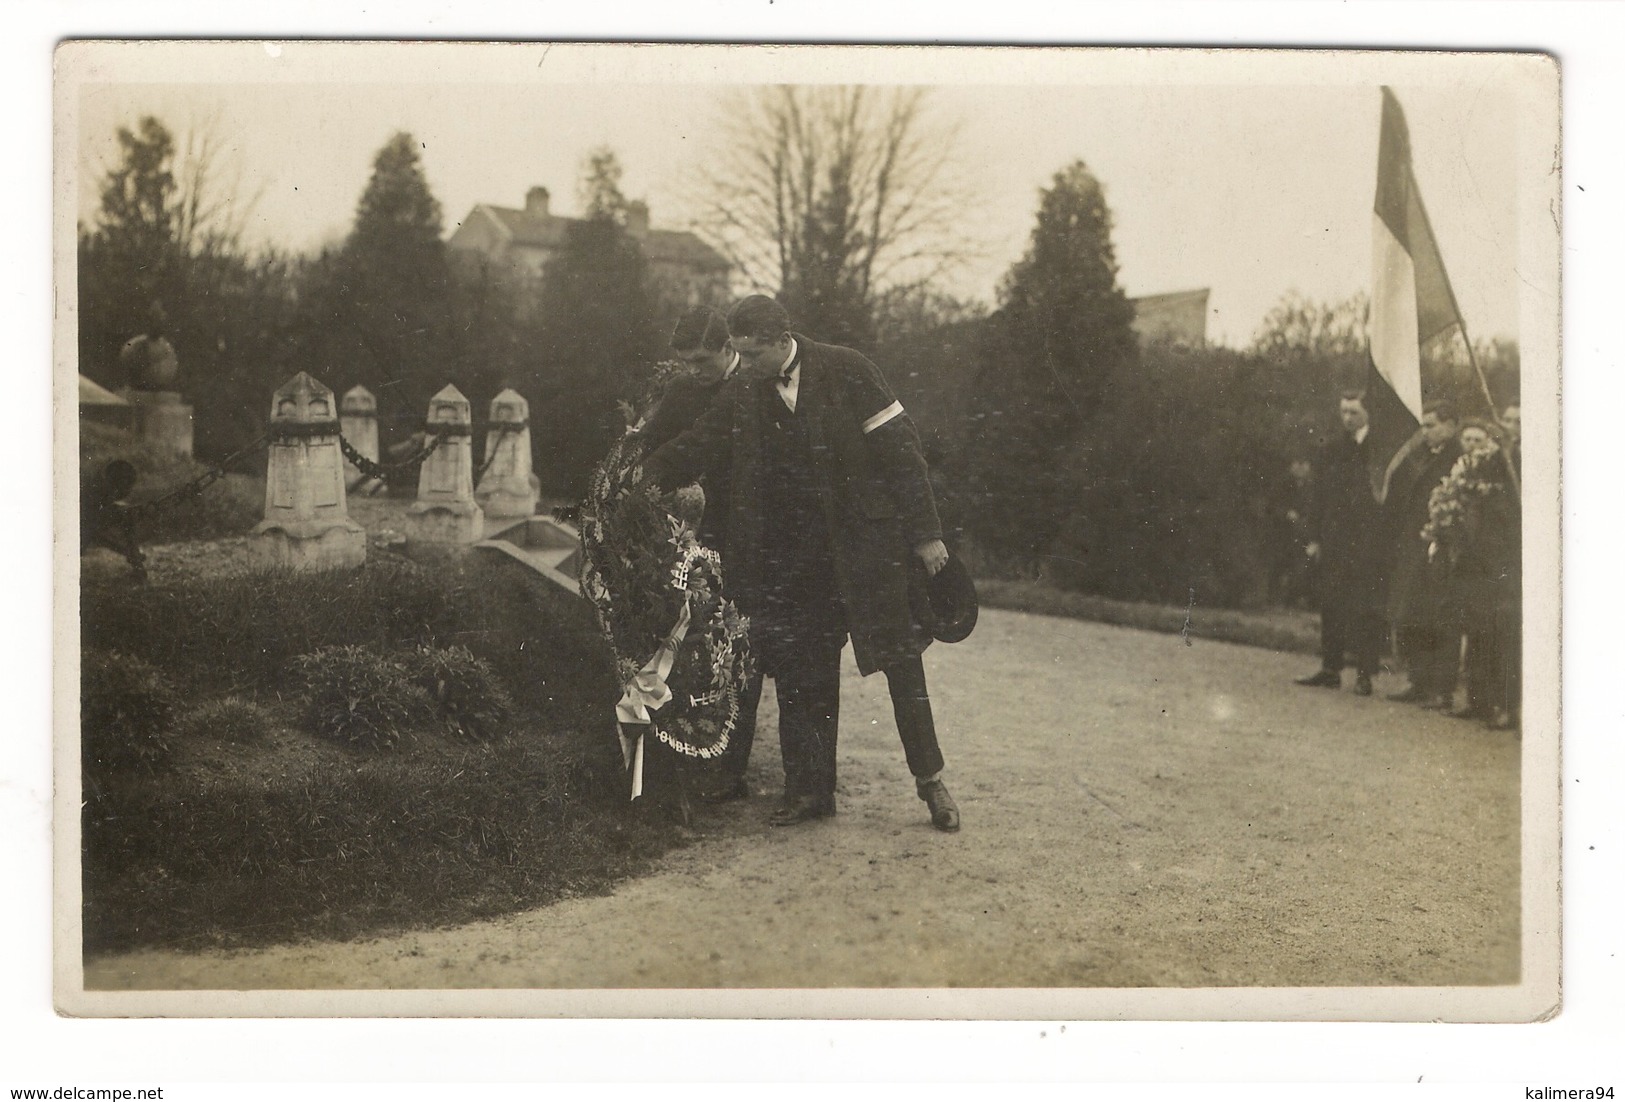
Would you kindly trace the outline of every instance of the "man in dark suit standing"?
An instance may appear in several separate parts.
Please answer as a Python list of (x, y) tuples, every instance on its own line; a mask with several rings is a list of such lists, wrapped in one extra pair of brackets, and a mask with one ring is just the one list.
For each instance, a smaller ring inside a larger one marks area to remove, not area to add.
[(920, 655), (932, 639), (910, 613), (909, 575), (916, 556), (933, 575), (948, 558), (916, 430), (876, 367), (859, 353), (791, 333), (783, 306), (760, 294), (738, 302), (727, 318), (731, 341), (742, 367), (696, 424), (648, 457), (646, 468), (658, 486), (682, 485), (707, 469), (728, 469), (731, 499), (721, 548), (729, 592), (751, 620), (751, 641), (765, 675), (775, 678), (786, 781), (785, 800), (771, 820), (784, 826), (834, 814), (841, 653), (849, 634), (861, 674), (884, 670), (908, 765), (936, 829), (954, 832), (960, 825), (959, 812), (940, 777), (943, 767)]
[(1429, 521), (1429, 503), (1432, 492), (1450, 473), (1461, 451), (1456, 439), (1458, 419), (1453, 405), (1439, 400), (1425, 404), (1419, 440), (1390, 465), (1384, 502), (1394, 549), (1389, 582), (1388, 612), (1394, 627), (1398, 652), (1407, 669), (1410, 686), (1388, 698), (1440, 710), (1451, 709), (1459, 671), (1461, 630), (1452, 613), (1445, 563), (1433, 561), (1427, 541), (1420, 534)]
[(1321, 619), (1321, 670), (1296, 682), (1311, 687), (1340, 688), (1346, 655), (1352, 651), (1356, 670), (1355, 693), (1370, 696), (1383, 636), (1383, 563), (1388, 547), (1383, 537), (1381, 510), (1372, 488), (1369, 467), (1369, 419), (1363, 391), (1353, 390), (1342, 393), (1338, 407), (1343, 432), (1324, 447), (1317, 466), (1306, 520), (1307, 554), (1317, 562)]

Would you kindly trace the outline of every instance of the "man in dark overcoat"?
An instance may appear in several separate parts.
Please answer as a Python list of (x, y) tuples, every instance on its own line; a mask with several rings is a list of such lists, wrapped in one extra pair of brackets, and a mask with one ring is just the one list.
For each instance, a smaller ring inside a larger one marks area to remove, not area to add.
[(1424, 405), (1419, 440), (1400, 455), (1388, 472), (1384, 503), (1393, 552), (1389, 578), (1388, 609), (1400, 658), (1405, 662), (1410, 684), (1388, 698), (1439, 710), (1451, 709), (1459, 673), (1461, 629), (1453, 613), (1447, 564), (1429, 555), (1429, 542), (1420, 534), (1429, 521), (1429, 502), (1433, 489), (1448, 477), (1461, 451), (1456, 439), (1458, 417), (1451, 403), (1440, 401)]
[(1308, 555), (1317, 562), (1321, 628), (1321, 670), (1296, 682), (1306, 686), (1340, 688), (1347, 653), (1354, 654), (1357, 695), (1371, 695), (1384, 631), (1383, 573), (1389, 546), (1383, 534), (1382, 513), (1371, 483), (1369, 460), (1369, 419), (1363, 391), (1353, 390), (1342, 393), (1338, 409), (1343, 431), (1322, 449), (1308, 502), (1306, 529)]
[(852, 349), (818, 343), (789, 330), (789, 317), (777, 302), (759, 294), (738, 302), (728, 316), (729, 338), (743, 365), (693, 427), (657, 450), (645, 462), (650, 478), (664, 488), (683, 484), (709, 469), (727, 468), (731, 490), (722, 551), (727, 591), (751, 621), (751, 642), (765, 675), (773, 677), (780, 710), (780, 739), (786, 778), (785, 800), (771, 820), (782, 826), (834, 814), (841, 653), (849, 635), (861, 674), (884, 670), (907, 763), (938, 830), (958, 830), (959, 812), (940, 777), (943, 768), (920, 655), (932, 639), (912, 614), (909, 593), (913, 557), (934, 575), (948, 560), (917, 431), (874, 364)]

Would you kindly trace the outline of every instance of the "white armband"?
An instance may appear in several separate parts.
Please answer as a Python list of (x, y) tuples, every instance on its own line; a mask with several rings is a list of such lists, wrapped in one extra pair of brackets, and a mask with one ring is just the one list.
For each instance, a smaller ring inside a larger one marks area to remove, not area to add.
[(863, 422), (862, 433), (868, 434), (905, 412), (899, 401), (895, 401)]

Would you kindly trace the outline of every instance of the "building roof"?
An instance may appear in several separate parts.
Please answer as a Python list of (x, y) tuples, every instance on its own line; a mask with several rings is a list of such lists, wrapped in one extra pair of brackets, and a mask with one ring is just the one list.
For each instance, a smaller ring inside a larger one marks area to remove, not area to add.
[(1129, 300), (1136, 311), (1131, 325), (1142, 341), (1170, 340), (1180, 343), (1199, 345), (1206, 343), (1207, 306), (1209, 288), (1197, 289), (1136, 297)]
[[(553, 215), (540, 215), (523, 210), (478, 203), (474, 211), (486, 213), (503, 227), (514, 245), (551, 249), (562, 248), (568, 226), (582, 220)], [(726, 270), (729, 266), (725, 258), (690, 231), (652, 230), (637, 236), (646, 256), (653, 261), (684, 264), (703, 269)]]
[(1136, 308), (1137, 312), (1159, 309), (1177, 308), (1182, 306), (1205, 309), (1205, 304), (1210, 292), (1209, 288), (1197, 289), (1133, 297), (1129, 300)]
[(101, 386), (82, 374), (78, 376), (79, 388), (78, 403), (82, 406), (125, 406), (129, 404), (127, 400)]

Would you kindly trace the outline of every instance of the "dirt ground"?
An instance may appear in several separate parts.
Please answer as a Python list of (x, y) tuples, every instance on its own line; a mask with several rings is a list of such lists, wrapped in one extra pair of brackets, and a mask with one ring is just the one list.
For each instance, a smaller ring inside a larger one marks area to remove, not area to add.
[(905, 769), (882, 678), (860, 679), (849, 662), (842, 705), (839, 815), (788, 829), (768, 826), (780, 776), (770, 691), (765, 697), (751, 800), (703, 812), (695, 841), (607, 896), (575, 899), (499, 920), (349, 943), (306, 944), (239, 952), (144, 951), (86, 961), (87, 989), (924, 987), (1443, 986), (1514, 983), (1519, 974), (1519, 739), (1380, 698), (1394, 678), (1369, 699), (1290, 684), (1313, 665), (1299, 656), (1029, 614), (984, 610), (977, 632), (963, 644), (933, 647), (926, 659), (948, 772), (965, 824), (957, 836), (932, 831)]

